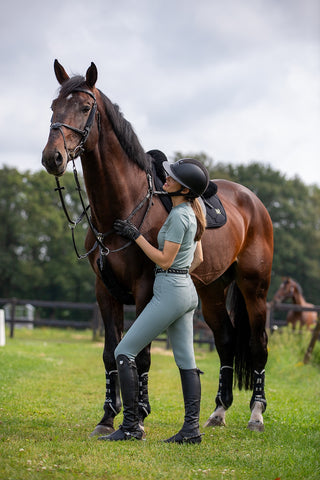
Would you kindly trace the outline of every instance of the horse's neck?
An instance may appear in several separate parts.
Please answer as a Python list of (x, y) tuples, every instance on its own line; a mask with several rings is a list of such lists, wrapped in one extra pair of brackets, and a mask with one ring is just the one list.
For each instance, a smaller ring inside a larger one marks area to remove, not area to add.
[(127, 218), (128, 216), (141, 200), (147, 192), (147, 184), (146, 173), (133, 164), (123, 155), (118, 155), (117, 158), (111, 156), (107, 159), (95, 152), (86, 156), (82, 161), (82, 165), (85, 183), (91, 209), (92, 219), (99, 231), (105, 231), (111, 228), (116, 218)]
[(306, 303), (304, 298), (300, 292), (299, 292), (297, 288), (294, 289), (293, 298), (293, 302), (298, 305), (302, 305)]

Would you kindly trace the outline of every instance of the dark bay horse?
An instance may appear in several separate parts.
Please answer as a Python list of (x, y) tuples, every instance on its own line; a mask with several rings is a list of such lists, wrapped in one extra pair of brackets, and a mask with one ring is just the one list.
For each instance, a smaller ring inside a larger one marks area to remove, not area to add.
[[(95, 86), (97, 79), (97, 68), (92, 62), (85, 75), (70, 77), (56, 59), (54, 65), (55, 75), (61, 87), (58, 96), (52, 103), (53, 116), (48, 141), (43, 151), (42, 162), (48, 172), (58, 178), (63, 175), (69, 161), (75, 162), (76, 157), (80, 156), (87, 195), (90, 206), (89, 227), (85, 245), (91, 265), (96, 274), (96, 296), (105, 325), (105, 344), (103, 354), (106, 376), (106, 396), (104, 404), (104, 415), (92, 434), (106, 434), (113, 430), (113, 422), (121, 407), (114, 352), (123, 332), (123, 303), (135, 302), (137, 316), (151, 298), (154, 278), (154, 266), (138, 247), (114, 233), (112, 227), (116, 218), (129, 218), (137, 225), (148, 241), (157, 247), (157, 234), (167, 215), (166, 211), (154, 190), (151, 177), (151, 158), (144, 151), (133, 129), (113, 103)], [(219, 229), (207, 229), (203, 237), (204, 262), (192, 274), (201, 302), (204, 318), (214, 334), (215, 342), (220, 359), (220, 377), (215, 409), (205, 425), (225, 425), (225, 411), (233, 401), (233, 377), (240, 388), (253, 389), (250, 403), (251, 415), (248, 426), (251, 430), (263, 430), (263, 413), (266, 406), (264, 387), (265, 366), (267, 361), (266, 299), (270, 281), (273, 253), (273, 231), (270, 217), (260, 200), (244, 186), (226, 180), (217, 180), (218, 192), (228, 217), (227, 223)], [(148, 373), (150, 366), (150, 345), (137, 356), (137, 363), (140, 385), (139, 400), (141, 423), (150, 412), (148, 396)]]
[[(298, 282), (294, 281), (291, 277), (286, 277), (275, 294), (272, 301), (274, 304), (280, 303), (287, 299), (292, 299), (293, 304), (302, 306), (303, 307), (314, 307), (314, 305), (306, 301), (303, 295), (302, 289)], [(286, 319), (288, 325), (292, 324), (292, 328), (294, 331), (298, 322), (300, 331), (305, 325), (308, 331), (311, 327), (315, 325), (317, 320), (317, 316), (318, 316), (316, 311), (299, 311), (289, 310)]]

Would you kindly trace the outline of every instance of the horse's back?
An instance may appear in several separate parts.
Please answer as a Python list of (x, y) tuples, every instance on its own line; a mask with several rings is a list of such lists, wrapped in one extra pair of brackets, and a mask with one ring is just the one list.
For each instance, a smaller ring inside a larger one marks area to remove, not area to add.
[(248, 264), (248, 268), (260, 269), (263, 262), (265, 271), (270, 273), (273, 253), (273, 235), (272, 222), (267, 210), (261, 201), (252, 191), (240, 184), (226, 180), (214, 180), (218, 187), (218, 195), (226, 211), (227, 221), (225, 225), (219, 228), (207, 229), (202, 239), (204, 254), (204, 263), (196, 270), (196, 277), (207, 285), (218, 278), (235, 262)]
[(255, 222), (255, 226), (260, 223), (264, 225), (267, 229), (272, 230), (272, 223), (268, 211), (262, 202), (256, 195), (256, 194), (246, 187), (240, 184), (226, 180), (214, 180), (218, 187), (218, 194), (228, 214), (235, 212), (241, 212), (241, 221), (246, 224), (251, 221)]

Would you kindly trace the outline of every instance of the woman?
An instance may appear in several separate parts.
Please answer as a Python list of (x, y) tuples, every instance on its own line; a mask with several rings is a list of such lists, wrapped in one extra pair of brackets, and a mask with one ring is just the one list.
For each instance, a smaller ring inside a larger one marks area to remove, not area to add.
[(115, 354), (123, 403), (123, 424), (113, 433), (99, 439), (113, 441), (135, 439), (141, 440), (144, 436), (144, 429), (139, 425), (138, 414), (138, 378), (135, 359), (139, 352), (167, 328), (176, 363), (180, 371), (185, 408), (185, 415), (183, 427), (178, 433), (165, 441), (171, 443), (200, 443), (199, 419), (201, 390), (199, 375), (200, 371), (196, 367), (193, 345), (193, 314), (198, 302), (197, 294), (189, 273), (203, 261), (201, 243), (200, 239), (205, 229), (206, 221), (200, 204), (196, 197), (200, 196), (206, 189), (209, 181), (208, 172), (200, 162), (186, 158), (171, 164), (164, 161), (163, 165), (167, 175), (163, 189), (172, 199), (173, 208), (158, 234), (158, 249), (151, 245), (140, 233), (136, 227), (126, 220), (116, 220), (114, 228), (117, 233), (134, 241), (156, 265), (156, 273), (153, 291), (153, 297), (115, 349)]

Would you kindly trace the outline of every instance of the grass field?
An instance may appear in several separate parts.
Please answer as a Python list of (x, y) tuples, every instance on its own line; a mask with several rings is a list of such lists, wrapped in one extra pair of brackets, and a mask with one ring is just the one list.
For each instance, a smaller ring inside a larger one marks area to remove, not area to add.
[[(0, 348), (1, 389), (0, 394), (0, 480), (59, 479), (115, 480), (124, 479), (187, 479), (307, 480), (320, 479), (320, 342), (317, 342), (310, 365), (303, 365), (302, 360), (311, 334), (293, 334), (286, 329), (274, 333), (269, 340), (269, 359), (266, 371), (266, 390), (268, 405), (265, 415), (265, 433), (250, 432), (246, 427), (250, 414), (249, 407), (250, 393), (235, 390), (233, 407), (227, 412), (227, 428), (202, 429), (205, 434), (201, 445), (181, 445), (165, 444), (160, 441), (176, 432), (183, 422), (183, 408), (179, 374), (171, 354), (158, 343), (154, 343), (150, 376), (150, 396), (152, 412), (146, 421), (147, 440), (143, 442), (102, 442), (89, 438), (90, 433), (102, 415), (105, 385), (102, 357), (102, 343), (92, 341), (92, 332), (76, 332), (71, 330), (24, 329), (15, 331), (15, 338), (7, 340), (6, 346)], [(204, 348), (196, 349), (198, 367), (206, 373), (202, 377), (201, 425), (212, 412), (217, 388), (219, 364), (217, 353)], [(120, 414), (115, 425), (122, 421)]]

